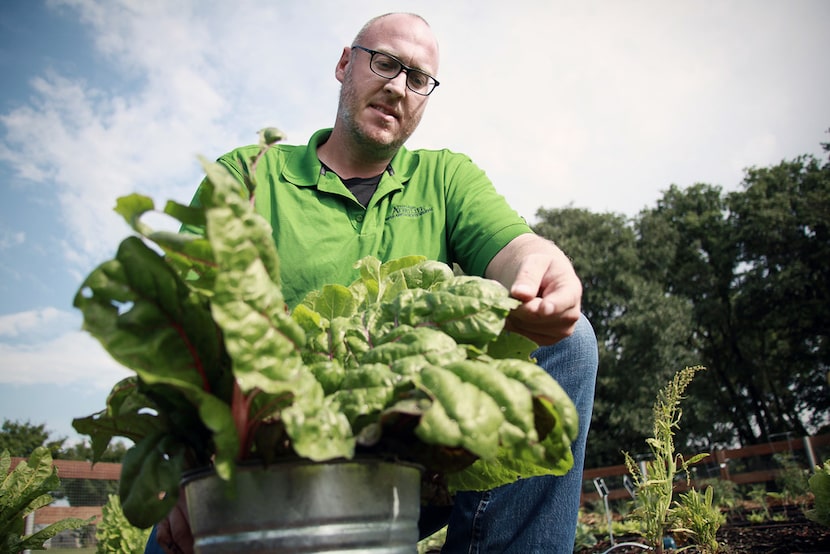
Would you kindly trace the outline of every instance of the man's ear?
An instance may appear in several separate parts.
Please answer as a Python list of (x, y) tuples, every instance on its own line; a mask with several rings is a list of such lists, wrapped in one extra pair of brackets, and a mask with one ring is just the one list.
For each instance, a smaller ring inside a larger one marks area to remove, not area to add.
[(342, 83), (345, 78), (346, 70), (347, 66), (350, 61), (351, 49), (350, 47), (344, 47), (341, 57), (338, 62), (336, 66), (335, 72), (335, 76), (338, 81)]

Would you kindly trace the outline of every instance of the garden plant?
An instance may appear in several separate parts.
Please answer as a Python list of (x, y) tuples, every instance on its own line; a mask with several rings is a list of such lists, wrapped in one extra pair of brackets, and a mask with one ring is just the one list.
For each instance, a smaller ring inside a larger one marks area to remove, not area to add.
[(136, 443), (124, 456), (119, 493), (124, 514), (131, 523), (144, 529), (162, 519), (176, 502), (183, 473), (189, 469), (212, 466), (218, 476), (232, 483), (237, 462), (247, 459), (268, 463), (296, 459), (322, 461), (371, 456), (421, 465), (429, 494), (444, 498), (455, 489), (486, 489), (529, 476), (564, 473), (574, 464), (569, 447), (578, 427), (575, 407), (559, 385), (528, 357), (536, 345), (523, 337), (503, 331), (506, 316), (518, 304), (498, 282), (455, 274), (447, 265), (412, 256), (383, 263), (370, 257), (358, 262), (359, 278), (349, 286), (330, 285), (310, 294), (290, 312), (280, 290), (280, 262), (268, 223), (253, 210), (256, 186), (251, 177), (260, 156), (282, 136), (277, 130), (262, 130), (259, 154), (251, 159), (241, 183), (222, 165), (202, 162), (207, 177), (200, 190), (199, 205), (185, 206), (169, 201), (163, 211), (189, 229), (200, 229), (199, 233), (154, 231), (141, 218), (155, 209), (152, 199), (136, 193), (119, 199), (116, 208), (138, 235), (124, 239), (115, 257), (96, 268), (81, 285), (74, 303), (83, 313), (84, 326), (115, 359), (136, 373), (114, 386), (103, 411), (74, 421), (75, 430), (91, 436), (94, 454), (101, 454), (114, 436), (124, 436)]
[(830, 459), (821, 466), (816, 467), (816, 471), (809, 479), (809, 488), (815, 498), (813, 508), (806, 511), (806, 516), (813, 521), (815, 521), (825, 526), (830, 527)]
[(132, 525), (126, 518), (123, 512), (118, 495), (110, 494), (107, 503), (102, 509), (102, 518), (96, 529), (97, 544), (96, 549), (96, 554), (143, 554), (150, 533), (150, 529), (140, 529)]
[(710, 552), (717, 552), (718, 546), (714, 536), (723, 519), (718, 508), (712, 505), (712, 488), (707, 489), (703, 496), (693, 489), (678, 502), (673, 497), (676, 478), (685, 477), (688, 485), (690, 466), (709, 455), (705, 453), (695, 455), (688, 459), (675, 451), (674, 436), (682, 415), (680, 404), (684, 392), (696, 373), (704, 368), (700, 366), (691, 366), (678, 371), (670, 382), (658, 394), (653, 407), (653, 435), (646, 442), (654, 459), (645, 462), (643, 470), (628, 452), (624, 452), (625, 462), (636, 487), (636, 506), (629, 516), (641, 524), (640, 531), (645, 540), (659, 554), (663, 552), (663, 539), (669, 529), (689, 535), (698, 547)]
[(52, 461), (52, 457), (48, 448), (42, 446), (34, 449), (27, 461), (22, 461), (11, 471), (11, 457), (7, 449), (0, 454), (0, 529), (0, 552), (9, 554), (29, 550), (45, 550), (44, 543), (62, 531), (79, 528), (92, 522), (93, 518), (86, 520), (75, 518), (66, 518), (51, 524), (44, 528), (27, 535), (25, 528), (25, 518), (37, 509), (51, 504), (54, 499), (49, 492), (59, 489), (60, 481)]

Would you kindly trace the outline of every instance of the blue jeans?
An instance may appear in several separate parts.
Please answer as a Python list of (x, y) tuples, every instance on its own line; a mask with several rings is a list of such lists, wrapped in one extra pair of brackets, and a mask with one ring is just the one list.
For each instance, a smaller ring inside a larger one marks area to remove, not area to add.
[[(589, 321), (583, 316), (580, 320), (573, 335), (554, 345), (540, 348), (533, 354), (539, 365), (555, 378), (574, 402), (579, 415), (579, 434), (572, 446), (574, 466), (565, 476), (529, 478), (485, 492), (461, 492), (456, 495), (452, 509), (423, 509), (420, 524), (422, 538), (449, 523), (446, 543), (441, 552), (445, 554), (490, 554), (503, 553), (526, 554), (572, 554), (582, 487), (584, 456), (589, 424), (591, 420), (598, 361), (597, 340)], [(164, 554), (155, 539), (154, 528), (144, 554)]]
[(558, 477), (538, 477), (526, 479), (485, 492), (461, 492), (456, 495), (450, 516), (446, 542), (442, 550), (444, 554), (485, 554), (503, 553), (526, 554), (572, 554), (580, 501), (586, 440), (591, 419), (598, 362), (598, 347), (596, 337), (588, 320), (583, 315), (573, 335), (555, 345), (540, 348), (533, 354), (539, 365), (555, 378), (575, 403), (579, 416), (579, 436), (572, 446), (574, 466), (566, 475)]

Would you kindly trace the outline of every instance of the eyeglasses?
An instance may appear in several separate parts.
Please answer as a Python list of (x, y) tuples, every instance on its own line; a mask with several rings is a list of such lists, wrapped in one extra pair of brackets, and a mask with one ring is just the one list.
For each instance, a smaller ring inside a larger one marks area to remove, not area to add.
[(370, 54), (370, 69), (378, 76), (388, 79), (395, 79), (402, 71), (406, 71), (406, 85), (408, 89), (420, 95), (427, 96), (440, 84), (435, 78), (420, 70), (406, 66), (398, 59), (388, 54), (363, 47), (355, 44), (352, 48), (362, 50)]

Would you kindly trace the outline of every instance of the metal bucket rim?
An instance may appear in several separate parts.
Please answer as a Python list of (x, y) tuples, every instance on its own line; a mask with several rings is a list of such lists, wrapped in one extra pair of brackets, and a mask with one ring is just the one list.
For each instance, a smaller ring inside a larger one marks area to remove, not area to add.
[[(292, 458), (266, 463), (259, 459), (253, 459), (236, 462), (237, 470), (250, 471), (260, 470), (267, 471), (275, 471), (291, 467), (338, 465), (350, 465), (381, 464), (416, 469), (422, 476), (424, 472), (424, 466), (415, 463), (376, 457), (367, 456), (350, 459), (337, 459), (322, 461), (316, 461), (299, 458)], [(183, 471), (180, 483), (182, 487), (195, 481), (216, 476), (216, 470), (214, 466), (206, 466)]]

